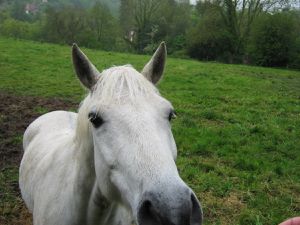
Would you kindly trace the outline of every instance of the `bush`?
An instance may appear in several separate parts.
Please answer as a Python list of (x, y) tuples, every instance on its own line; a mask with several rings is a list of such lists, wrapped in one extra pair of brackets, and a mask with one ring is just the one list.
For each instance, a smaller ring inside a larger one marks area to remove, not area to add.
[(17, 20), (11, 18), (4, 20), (4, 21), (0, 26), (0, 34), (4, 36), (9, 37), (25, 39), (35, 40), (39, 34), (40, 30), (40, 27), (38, 23), (31, 23)]
[(185, 44), (186, 42), (185, 37), (186, 39), (185, 35), (181, 35), (183, 34), (175, 36), (170, 36), (166, 37), (166, 41), (168, 46), (168, 53), (171, 54), (175, 53), (176, 52), (181, 51), (181, 53), (184, 48), (185, 50)]
[(290, 58), (289, 63), (289, 67), (291, 68), (300, 69), (300, 37), (299, 37), (295, 40), (295, 44), (294, 44), (292, 52)]
[(294, 22), (290, 14), (286, 13), (278, 13), (273, 15), (269, 14), (265, 14), (258, 19), (254, 25), (251, 36), (250, 40), (250, 44), (248, 49), (250, 56), (251, 60), (257, 65), (276, 67), (287, 67), (289, 63), (293, 50), (294, 43), (296, 39), (294, 30), (295, 30)]
[(294, 22), (295, 26), (294, 33), (295, 40), (293, 42), (292, 52), (290, 56), (289, 65), (289, 67), (293, 68), (300, 69), (300, 22), (299, 24), (300, 18), (300, 11), (294, 11), (292, 12), (291, 12)]
[(62, 7), (58, 9), (49, 7), (45, 13), (45, 20), (41, 36), (43, 40), (55, 43), (70, 44), (75, 42), (82, 46), (106, 50), (115, 50), (119, 30), (116, 19), (112, 16), (107, 8), (99, 3), (97, 3), (94, 7), (88, 10), (71, 6)]
[(190, 57), (199, 59), (204, 60), (216, 60), (228, 62), (232, 62), (232, 57), (230, 53), (231, 46), (233, 45), (230, 35), (222, 23), (221, 18), (218, 12), (214, 13), (208, 13), (203, 16), (199, 21), (197, 25), (189, 30), (186, 38), (187, 44), (187, 52)]

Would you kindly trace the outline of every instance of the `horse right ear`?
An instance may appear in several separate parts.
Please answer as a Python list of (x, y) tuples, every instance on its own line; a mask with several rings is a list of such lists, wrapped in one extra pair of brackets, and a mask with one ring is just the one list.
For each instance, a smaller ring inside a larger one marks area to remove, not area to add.
[(146, 64), (141, 73), (151, 82), (156, 85), (161, 78), (163, 74), (164, 69), (167, 55), (167, 51), (165, 42), (162, 42), (159, 46), (149, 62)]
[(81, 51), (79, 47), (74, 43), (72, 47), (72, 54), (73, 64), (77, 75), (82, 84), (87, 88), (91, 90), (96, 83), (99, 75), (100, 74), (98, 70), (96, 68), (90, 61), (85, 54)]

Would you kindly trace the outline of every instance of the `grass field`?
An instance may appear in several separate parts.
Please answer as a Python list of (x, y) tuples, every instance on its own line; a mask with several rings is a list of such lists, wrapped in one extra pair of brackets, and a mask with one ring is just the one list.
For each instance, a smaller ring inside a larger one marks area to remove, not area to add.
[[(294, 71), (237, 65), (228, 65), (168, 58), (164, 79), (159, 85), (160, 93), (172, 102), (179, 117), (173, 122), (173, 131), (178, 148), (179, 155), (177, 163), (181, 176), (193, 189), (203, 204), (205, 225), (275, 225), (289, 217), (300, 215), (300, 71)], [(69, 47), (0, 38), (0, 91), (15, 96), (42, 98), (50, 100), (56, 98), (66, 101), (78, 102), (84, 97), (84, 91), (75, 77), (72, 67)], [(17, 163), (11, 163), (0, 170), (0, 215), (3, 221), (12, 221), (22, 201), (14, 189), (18, 179)], [(115, 65), (131, 64), (140, 70), (150, 57), (143, 56), (96, 51), (83, 49), (99, 70)], [(22, 131), (18, 130), (12, 140), (20, 144)], [(48, 109), (37, 105), (33, 110), (39, 113), (47, 113)], [(3, 117), (10, 119), (0, 111), (0, 124)]]

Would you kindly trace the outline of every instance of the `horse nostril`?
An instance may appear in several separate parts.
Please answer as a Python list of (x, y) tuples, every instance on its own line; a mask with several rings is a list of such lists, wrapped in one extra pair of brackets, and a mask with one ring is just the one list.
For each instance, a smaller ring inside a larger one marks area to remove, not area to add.
[(158, 215), (155, 210), (151, 201), (149, 200), (145, 200), (141, 205), (138, 212), (138, 218), (139, 224), (152, 225), (156, 224), (160, 224)]
[(146, 200), (142, 203), (141, 208), (142, 209), (140, 209), (142, 213), (150, 213), (152, 205), (151, 201), (150, 200)]

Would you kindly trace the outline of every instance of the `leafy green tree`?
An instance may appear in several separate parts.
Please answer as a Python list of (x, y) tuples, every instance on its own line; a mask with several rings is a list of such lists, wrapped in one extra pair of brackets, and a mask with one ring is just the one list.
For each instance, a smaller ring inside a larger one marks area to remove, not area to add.
[(300, 69), (300, 22), (299, 24), (300, 18), (300, 9), (296, 10), (289, 11), (289, 12), (293, 20), (294, 26), (293, 38), (294, 37), (293, 41), (293, 45), (291, 51), (289, 63), (289, 65), (291, 68), (295, 68)]
[(199, 19), (197, 24), (191, 28), (187, 34), (187, 47), (188, 53), (191, 57), (196, 58), (203, 60), (213, 60), (230, 61), (230, 50), (232, 47), (232, 42), (230, 33), (228, 32), (217, 9), (214, 5), (209, 2), (205, 2), (199, 9), (198, 7), (200, 20)]
[(70, 44), (74, 42), (80, 42), (81, 41), (79, 37), (81, 33), (85, 32), (86, 26), (85, 27), (87, 17), (85, 12), (83, 9), (72, 6), (66, 6), (61, 9), (57, 9), (49, 7), (46, 12), (46, 19), (43, 31), (43, 35), (44, 39), (51, 42), (62, 43)]
[(142, 53), (147, 45), (151, 43), (151, 34), (155, 25), (155, 20), (158, 16), (157, 13), (160, 5), (162, 1), (160, 0), (121, 0), (120, 17), (120, 21), (122, 29), (125, 34), (125, 38), (127, 41), (137, 52)]
[(25, 13), (25, 6), (27, 2), (28, 1), (22, 0), (18, 0), (20, 1), (13, 1), (11, 5), (10, 11), (11, 15), (11, 17), (17, 20), (19, 20), (24, 21), (29, 20), (29, 16)]
[(160, 41), (164, 40), (168, 42), (169, 53), (183, 48), (185, 43), (185, 34), (190, 22), (190, 10), (191, 8), (189, 4), (179, 4), (174, 0), (121, 0), (120, 17), (120, 23), (125, 37), (129, 44), (138, 52), (152, 52), (154, 48)]
[(133, 7), (133, 3), (135, 3), (131, 0), (120, 0), (120, 10), (119, 15), (120, 25), (124, 35), (128, 35), (128, 31), (129, 32), (134, 29), (134, 22)]
[(12, 18), (7, 18), (0, 26), (0, 34), (4, 36), (10, 37), (23, 39), (36, 40), (38, 37), (40, 31), (40, 27), (38, 23), (28, 23), (30, 22), (16, 20)]
[(191, 16), (191, 5), (183, 3), (180, 4), (173, 0), (169, 0), (164, 2), (160, 7), (158, 13), (159, 16), (157, 22), (159, 28), (157, 33), (155, 37), (155, 41), (156, 43), (162, 40), (167, 41), (168, 45), (168, 52), (171, 53), (181, 50), (185, 47), (186, 39), (185, 41), (186, 32), (190, 26)]
[(252, 25), (256, 18), (263, 12), (273, 11), (279, 8), (284, 8), (291, 1), (287, 0), (218, 0), (217, 4), (224, 23), (228, 32), (230, 33), (233, 43), (231, 53), (236, 56), (243, 55), (245, 46), (247, 42), (247, 39), (251, 30)]
[(262, 16), (256, 22), (252, 34), (251, 43), (249, 47), (249, 51), (251, 55), (251, 57), (255, 64), (265, 66), (271, 66), (284, 67), (288, 66), (291, 55), (293, 52), (293, 47), (295, 43), (296, 37), (294, 32), (295, 26), (293, 19), (290, 14), (286, 13), (277, 13), (273, 15), (271, 14), (266, 14)]
[(101, 41), (101, 40), (103, 37), (103, 33), (105, 28), (107, 28), (108, 23), (112, 18), (111, 14), (109, 12), (108, 8), (101, 4), (102, 3), (97, 2), (93, 8), (91, 10), (90, 17), (89, 21), (90, 21), (91, 28), (94, 30), (96, 35), (97, 41)]
[[(261, 14), (267, 12), (285, 8), (291, 0), (208, 0), (204, 1), (199, 1), (197, 5), (198, 19), (198, 24), (190, 33), (199, 38), (188, 36), (192, 40), (189, 44), (189, 52), (191, 56), (196, 57), (204, 58), (205, 55), (207, 59), (217, 59), (218, 57), (213, 52), (218, 52), (218, 55), (228, 62), (242, 62), (243, 59), (247, 59), (247, 53), (245, 50), (248, 44), (249, 37), (251, 33), (251, 29), (254, 22)], [(213, 51), (210, 49), (206, 49), (205, 46), (215, 49), (214, 46), (219, 46), (218, 42), (221, 45), (219, 50)], [(197, 48), (193, 48), (193, 45), (197, 45)], [(196, 49), (202, 52), (197, 53)], [(202, 23), (204, 19), (206, 24)], [(199, 33), (196, 32), (197, 28)]]
[(117, 38), (120, 34), (120, 29), (118, 25), (117, 21), (112, 15), (110, 12), (109, 8), (105, 5), (99, 2), (97, 2), (89, 12), (89, 17), (88, 21), (90, 30), (92, 34), (96, 39), (97, 43), (95, 45), (103, 49), (107, 50), (111, 50), (115, 48), (116, 40)]

